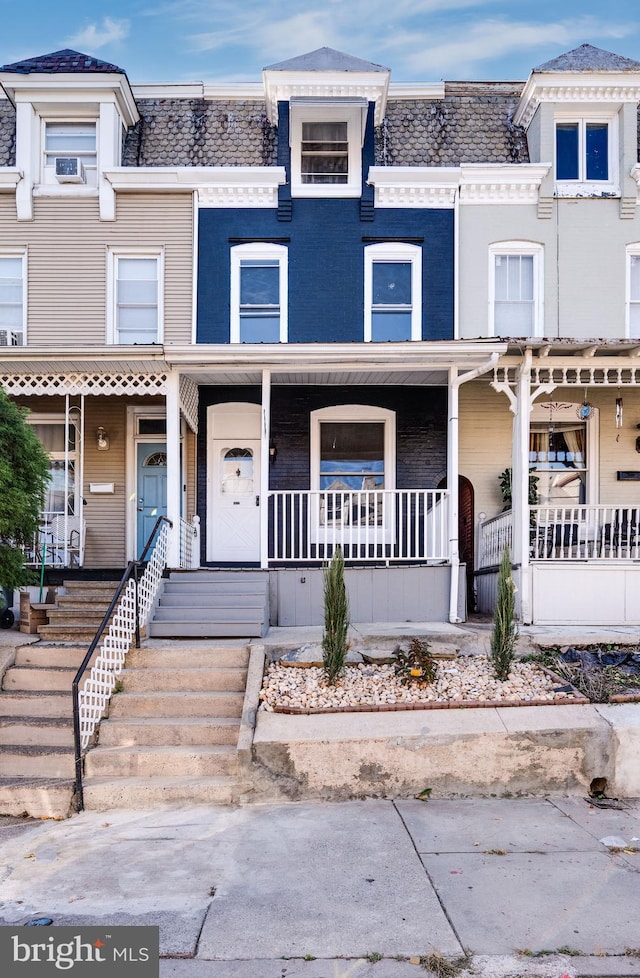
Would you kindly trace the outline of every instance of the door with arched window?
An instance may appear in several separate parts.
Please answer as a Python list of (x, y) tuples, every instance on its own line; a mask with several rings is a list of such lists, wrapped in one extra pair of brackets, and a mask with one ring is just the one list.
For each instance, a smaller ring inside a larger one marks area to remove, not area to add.
[(209, 407), (209, 430), (211, 437), (208, 448), (209, 489), (207, 513), (207, 560), (218, 563), (254, 563), (260, 561), (260, 424), (261, 410), (258, 404), (226, 403)]
[(159, 516), (167, 513), (167, 456), (165, 443), (146, 443), (138, 442), (137, 447), (137, 540), (136, 549), (139, 556)]

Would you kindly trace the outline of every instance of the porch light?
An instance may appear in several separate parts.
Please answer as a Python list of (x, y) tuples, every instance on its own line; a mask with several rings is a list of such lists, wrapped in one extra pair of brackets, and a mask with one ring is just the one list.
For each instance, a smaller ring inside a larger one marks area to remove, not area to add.
[(271, 463), (275, 462), (277, 455), (277, 448), (275, 443), (273, 440), (269, 442), (269, 459)]
[(110, 446), (109, 441), (109, 437), (104, 427), (99, 425), (96, 432), (96, 444), (97, 450), (102, 451), (108, 451)]

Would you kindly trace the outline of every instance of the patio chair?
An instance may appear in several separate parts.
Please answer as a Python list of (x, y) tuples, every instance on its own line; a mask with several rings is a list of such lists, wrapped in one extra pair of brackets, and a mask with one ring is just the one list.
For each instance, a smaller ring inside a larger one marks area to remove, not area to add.
[(59, 514), (51, 520), (51, 543), (47, 546), (51, 547), (52, 562), (66, 566), (81, 566), (86, 529), (86, 524), (82, 522), (82, 530), (79, 516)]

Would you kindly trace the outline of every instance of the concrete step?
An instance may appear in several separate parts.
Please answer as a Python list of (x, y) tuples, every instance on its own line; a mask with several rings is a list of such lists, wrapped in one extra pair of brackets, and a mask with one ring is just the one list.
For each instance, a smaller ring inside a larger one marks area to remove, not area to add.
[(74, 591), (69, 594), (57, 596), (56, 608), (78, 609), (86, 607), (96, 613), (100, 611), (104, 614), (110, 604), (112, 596), (107, 592), (100, 591), (96, 592), (82, 592)]
[(268, 571), (254, 570), (215, 570), (200, 569), (187, 571), (171, 571), (169, 578), (171, 582), (188, 580), (189, 582), (200, 581), (220, 583), (235, 582), (268, 582)]
[(232, 777), (170, 778), (90, 778), (83, 784), (85, 809), (101, 811), (123, 808), (140, 810), (153, 809), (164, 806), (191, 805), (215, 805), (230, 804), (236, 801), (244, 789), (242, 784)]
[(2, 745), (0, 749), (0, 777), (32, 777), (66, 779), (73, 779), (75, 775), (75, 761), (74, 748), (63, 746), (15, 745)]
[(73, 668), (77, 670), (83, 660), (89, 645), (77, 645), (49, 644), (38, 642), (27, 646), (20, 647), (16, 653), (15, 666), (39, 668), (57, 667), (64, 668)]
[(102, 621), (104, 617), (104, 612), (95, 611), (90, 605), (84, 607), (74, 608), (52, 609), (48, 614), (49, 625), (68, 624), (94, 624), (94, 631)]
[(236, 746), (240, 727), (240, 719), (235, 717), (183, 717), (173, 720), (160, 717), (137, 718), (133, 717), (121, 718), (111, 717), (101, 723), (99, 734), (99, 747), (217, 745)]
[(49, 641), (56, 643), (64, 642), (73, 643), (79, 643), (86, 642), (87, 647), (95, 636), (99, 622), (94, 625), (90, 625), (62, 623), (42, 625), (38, 628), (38, 634), (42, 640)]
[(244, 694), (239, 692), (191, 692), (187, 695), (178, 692), (132, 693), (121, 692), (113, 696), (109, 708), (109, 717), (131, 718), (136, 717), (201, 717), (205, 716), (220, 717), (241, 717)]
[(220, 666), (246, 668), (249, 661), (249, 649), (243, 642), (234, 647), (212, 642), (196, 646), (191, 646), (183, 642), (167, 645), (156, 644), (153, 640), (138, 649), (132, 649), (127, 657), (127, 665), (133, 668), (153, 666), (159, 668), (198, 668), (208, 666)]
[(0, 777), (0, 814), (19, 816), (25, 815), (35, 818), (51, 818), (58, 819), (65, 818), (71, 814), (74, 785), (73, 780), (49, 778), (16, 778)]
[[(69, 747), (74, 745), (72, 718), (64, 718), (15, 716), (0, 716), (0, 745), (45, 746), (60, 746)], [(3, 703), (0, 698), (0, 711)]]
[(182, 746), (98, 747), (87, 752), (85, 759), (85, 777), (134, 777), (228, 777), (237, 774), (237, 752), (235, 747), (224, 745), (186, 745)]
[(112, 596), (118, 587), (119, 581), (107, 581), (75, 580), (73, 579), (63, 582), (64, 589), (67, 594), (74, 593), (85, 593), (89, 594), (102, 593), (108, 593)]
[(58, 691), (45, 692), (39, 691), (3, 691), (0, 695), (0, 711), (3, 716), (67, 718), (72, 717), (72, 705), (71, 684), (66, 692)]
[(163, 595), (176, 594), (214, 594), (222, 596), (226, 595), (263, 594), (268, 582), (238, 579), (231, 581), (204, 580), (187, 578), (183, 580), (168, 579), (163, 586)]
[(41, 691), (46, 692), (55, 690), (71, 692), (71, 688), (77, 669), (58, 667), (51, 667), (45, 668), (12, 666), (5, 673), (3, 680), (3, 690), (12, 691)]
[(231, 607), (242, 609), (255, 607), (262, 609), (264, 605), (264, 595), (254, 590), (239, 591), (234, 593), (220, 593), (205, 587), (200, 590), (183, 589), (164, 591), (159, 600), (159, 607), (169, 607), (224, 609)]
[(167, 669), (147, 667), (148, 668), (125, 668), (120, 676), (125, 692), (130, 693), (150, 692), (223, 691), (243, 692), (246, 685), (246, 670), (238, 668), (212, 667), (203, 668)]
[(156, 638), (162, 637), (187, 638), (220, 638), (239, 637), (244, 638), (261, 637), (266, 633), (267, 627), (261, 618), (242, 622), (235, 621), (199, 622), (176, 617), (175, 621), (153, 621), (149, 623), (148, 630), (151, 637)]
[(178, 602), (169, 606), (160, 606), (155, 609), (153, 620), (155, 625), (163, 622), (188, 621), (200, 623), (211, 623), (226, 622), (241, 623), (245, 621), (256, 621), (262, 617), (264, 610), (263, 605), (254, 603), (237, 607), (232, 605), (208, 606), (201, 597), (199, 606), (185, 606)]

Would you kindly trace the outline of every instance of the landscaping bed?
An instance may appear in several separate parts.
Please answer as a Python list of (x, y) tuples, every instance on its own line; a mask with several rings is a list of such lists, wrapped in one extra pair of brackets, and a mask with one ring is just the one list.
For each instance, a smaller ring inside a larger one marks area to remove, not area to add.
[(509, 678), (504, 681), (496, 679), (485, 655), (467, 655), (439, 662), (433, 682), (404, 682), (396, 674), (396, 666), (391, 663), (360, 663), (346, 666), (343, 674), (333, 686), (327, 683), (322, 667), (306, 663), (276, 662), (268, 666), (260, 695), (260, 709), (270, 712), (297, 714), (385, 711), (548, 705), (584, 704), (590, 701), (564, 678), (558, 675), (541, 663), (520, 661), (513, 664)]
[(542, 650), (530, 659), (538, 664), (551, 669), (564, 681), (571, 683), (593, 703), (611, 703), (640, 702), (640, 645), (627, 646), (611, 645), (604, 646), (586, 646), (562, 648), (558, 646)]

